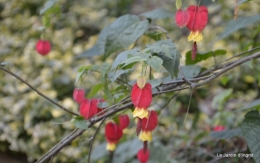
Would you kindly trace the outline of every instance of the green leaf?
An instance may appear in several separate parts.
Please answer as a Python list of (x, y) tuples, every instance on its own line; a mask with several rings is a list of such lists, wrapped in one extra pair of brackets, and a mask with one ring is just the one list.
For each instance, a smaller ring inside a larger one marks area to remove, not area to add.
[(260, 99), (258, 99), (250, 103), (245, 105), (243, 108), (242, 108), (238, 110), (242, 110), (242, 111), (251, 109), (256, 108), (260, 108)]
[[(186, 79), (191, 79), (198, 75), (200, 73), (201, 69), (201, 67), (197, 65), (190, 65), (186, 66), (181, 66), (181, 68)], [(180, 71), (178, 74), (178, 79), (181, 79), (182, 77), (182, 75)]]
[(109, 33), (106, 40), (104, 57), (106, 58), (107, 57), (112, 53), (118, 50), (123, 49), (128, 47), (133, 43), (148, 30), (148, 22), (147, 20), (141, 21), (140, 22), (138, 17), (133, 15), (126, 15), (122, 17), (121, 17), (112, 24), (111, 24)]
[(147, 46), (143, 51), (146, 52), (150, 51), (152, 53), (162, 53), (166, 56), (170, 58), (173, 58), (175, 54), (176, 52), (177, 54), (177, 50), (175, 44), (173, 44), (171, 40), (160, 40), (153, 44)]
[(152, 57), (147, 59), (146, 62), (149, 66), (153, 68), (155, 71), (160, 72), (160, 71), (163, 61), (162, 59), (156, 56), (152, 56)]
[(88, 50), (84, 51), (83, 53), (76, 57), (77, 58), (83, 58), (90, 57), (102, 54), (103, 53), (99, 48), (97, 45), (98, 44), (95, 45)]
[(178, 53), (176, 53), (175, 57), (171, 58), (168, 57), (164, 55), (160, 54), (158, 54), (158, 58), (159, 56), (163, 61), (163, 66), (169, 73), (172, 78), (175, 76), (177, 76), (179, 69), (178, 71), (179, 62), (180, 64), (180, 59), (181, 55)]
[(82, 80), (82, 76), (83, 74), (88, 72), (88, 70), (92, 67), (90, 66), (82, 66), (78, 69), (75, 83), (75, 86), (81, 78)]
[(258, 111), (249, 111), (245, 116), (245, 118), (241, 125), (241, 129), (243, 136), (246, 140), (247, 143), (250, 150), (253, 154), (255, 161), (259, 163), (260, 161), (260, 143), (259, 139), (260, 131), (260, 116)]
[(3, 67), (13, 64), (10, 62), (0, 62), (0, 66), (4, 66)]
[(138, 17), (134, 15), (125, 15), (120, 17), (111, 24), (107, 26), (102, 30), (100, 34), (97, 42), (95, 46), (86, 51), (81, 54), (78, 58), (81, 58), (100, 54), (104, 54), (104, 59), (106, 59), (109, 55), (118, 50), (124, 49), (127, 48), (133, 43), (148, 30), (149, 24), (147, 20), (141, 21), (140, 21)]
[(134, 56), (130, 55), (130, 58), (129, 58), (120, 64), (123, 64), (123, 68), (124, 67), (135, 62), (145, 61), (152, 55), (149, 53), (139, 53), (139, 54)]
[(242, 135), (241, 129), (239, 128), (235, 129), (228, 130), (218, 131), (214, 131), (210, 132), (210, 136), (217, 139), (227, 139), (232, 138), (236, 136), (241, 137)]
[[(105, 156), (109, 154), (109, 150), (108, 152), (106, 149), (107, 142), (105, 142), (99, 145), (94, 148), (91, 154), (91, 161), (95, 162), (100, 159), (105, 157)], [(88, 156), (85, 157), (86, 161), (83, 162), (85, 163), (87, 162), (87, 158)]]
[(192, 60), (191, 57), (191, 51), (188, 51), (186, 54), (186, 63), (185, 61), (186, 65), (188, 65), (195, 64), (203, 60), (207, 60), (208, 58), (220, 55), (224, 55), (226, 54), (226, 50), (225, 50), (220, 49), (215, 51), (201, 52), (197, 52), (197, 55), (195, 60)]
[(137, 139), (139, 138), (134, 138), (136, 139), (125, 141), (127, 142), (120, 143), (114, 152), (114, 154), (113, 163), (122, 163), (134, 157), (138, 151), (142, 146), (142, 143)]
[(141, 16), (143, 16), (150, 19), (155, 19), (168, 18), (172, 18), (174, 15), (172, 12), (167, 10), (163, 8), (159, 8), (159, 9), (152, 10), (152, 11), (141, 14)]
[(59, 1), (57, 0), (49, 0), (43, 5), (45, 6), (41, 9), (40, 10), (40, 15), (44, 14), (47, 10), (48, 10), (54, 5), (56, 1)]
[(238, 5), (246, 2), (250, 2), (252, 0), (239, 0), (237, 4), (238, 4)]
[(84, 130), (88, 129), (88, 127), (86, 119), (83, 118), (85, 117), (79, 116), (76, 117), (71, 120), (71, 121), (75, 126), (76, 127), (80, 129), (86, 129)]
[(153, 80), (149, 80), (148, 83), (149, 83), (153, 86), (151, 87), (154, 88), (160, 85), (162, 82), (160, 79), (151, 79)]
[(118, 70), (111, 72), (108, 73), (108, 77), (110, 81), (114, 82), (117, 78), (123, 74), (128, 73), (132, 70), (127, 69), (129, 70)]
[(118, 67), (118, 65), (119, 65), (124, 61), (129, 58), (127, 57), (130, 55), (132, 55), (133, 56), (137, 54), (141, 54), (139, 53), (140, 49), (141, 48), (137, 48), (129, 50), (123, 52), (119, 54), (118, 54), (113, 63), (111, 67), (112, 70)]
[(219, 105), (222, 105), (231, 95), (233, 91), (233, 89), (229, 89), (222, 91), (216, 95), (213, 99), (212, 106), (216, 108), (217, 106), (217, 108), (222, 107)]
[(175, 44), (173, 44), (171, 40), (162, 40), (150, 45), (148, 45), (144, 50), (144, 52), (148, 52), (149, 51), (152, 53), (156, 53), (155, 55), (159, 57), (163, 60), (163, 66), (170, 74), (173, 79), (173, 76), (177, 76), (178, 72), (178, 68), (180, 60), (181, 55), (180, 54), (176, 48)]
[(106, 62), (104, 62), (101, 66), (100, 68), (101, 78), (102, 82), (103, 80), (104, 82), (107, 75), (107, 73), (110, 67), (110, 64)]
[(98, 104), (98, 108), (104, 108), (108, 107), (108, 103), (106, 102), (99, 102)]
[(89, 92), (87, 97), (90, 98), (95, 97), (93, 96), (97, 95), (98, 92), (103, 89), (104, 84), (102, 83), (98, 83), (100, 84), (97, 84), (93, 86), (92, 87), (90, 92)]
[(254, 23), (255, 23), (260, 20), (260, 14), (258, 15), (256, 15), (248, 17), (241, 17), (235, 20), (232, 20), (228, 22), (224, 31), (220, 36), (219, 39), (222, 39), (228, 36), (233, 33), (242, 28), (244, 28)]
[(111, 92), (108, 87), (109, 84), (107, 83), (108, 82), (104, 83), (104, 90), (103, 91), (105, 95), (107, 98), (105, 99), (108, 99), (112, 101), (113, 100), (113, 96)]

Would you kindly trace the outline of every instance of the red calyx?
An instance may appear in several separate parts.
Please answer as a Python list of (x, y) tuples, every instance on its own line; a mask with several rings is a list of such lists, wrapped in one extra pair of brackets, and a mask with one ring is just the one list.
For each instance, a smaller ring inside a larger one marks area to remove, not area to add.
[(142, 130), (145, 131), (151, 131), (155, 129), (158, 123), (158, 117), (156, 111), (152, 110), (153, 111), (149, 111), (149, 117), (147, 118), (143, 118), (142, 121)]
[(73, 98), (79, 105), (85, 98), (85, 93), (84, 89), (75, 88), (73, 94)]
[(175, 21), (177, 25), (181, 28), (187, 25), (189, 21), (190, 17), (189, 11), (187, 10), (185, 10), (179, 9), (176, 14), (175, 17)]
[(88, 119), (92, 117), (102, 110), (103, 109), (99, 108), (98, 107), (99, 102), (104, 102), (104, 100), (102, 99), (86, 99), (81, 102), (79, 112), (80, 110), (80, 115), (81, 115), (86, 119)]
[(140, 89), (137, 84), (134, 85), (132, 89), (131, 96), (132, 102), (135, 107), (142, 108), (148, 108), (150, 105), (152, 101), (152, 89), (151, 84), (147, 83), (146, 83), (143, 89)]
[(36, 44), (36, 49), (38, 53), (44, 56), (48, 54), (49, 53), (51, 49), (51, 45), (49, 41), (45, 40), (38, 40)]
[(106, 124), (105, 129), (105, 134), (106, 138), (108, 141), (109, 142), (117, 143), (115, 142), (119, 141), (123, 134), (122, 129), (115, 123), (110, 122)]
[(217, 125), (219, 126), (215, 126), (214, 129), (214, 131), (221, 131), (226, 129), (225, 126)]
[(130, 123), (130, 120), (128, 115), (120, 115), (119, 118), (119, 126), (122, 130), (126, 128), (127, 128)]
[(144, 152), (144, 149), (140, 149), (137, 154), (137, 156), (138, 160), (142, 163), (147, 163), (149, 159), (149, 155), (150, 155), (149, 151), (147, 148)]
[(189, 21), (187, 25), (187, 27), (190, 31), (194, 31), (194, 32), (198, 31), (202, 31), (205, 27), (207, 25), (208, 19), (208, 10), (206, 6), (197, 6), (191, 5), (193, 6), (189, 6), (187, 10), (189, 11), (190, 17)]

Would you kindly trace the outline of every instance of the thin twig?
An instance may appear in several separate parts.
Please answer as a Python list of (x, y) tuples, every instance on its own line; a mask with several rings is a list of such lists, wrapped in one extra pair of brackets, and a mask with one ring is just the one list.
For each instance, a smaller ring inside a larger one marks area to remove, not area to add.
[(74, 115), (78, 116), (80, 115), (76, 113), (67, 109), (63, 106), (49, 98), (49, 97), (45, 95), (41, 92), (35, 88), (30, 84), (24, 80), (23, 79), (12, 72), (8, 70), (1, 66), (0, 65), (0, 69), (1, 69), (6, 72), (13, 76), (25, 84), (40, 95), (41, 96), (52, 103), (60, 108), (65, 111), (69, 113)]
[(90, 147), (88, 157), (88, 163), (90, 163), (91, 157), (92, 148), (94, 140), (100, 128), (104, 121), (105, 121), (106, 117), (104, 118), (103, 119), (96, 130), (93, 136), (92, 135), (92, 139), (90, 141)]
[(193, 93), (193, 88), (195, 87), (191, 87), (190, 90), (190, 96), (188, 106), (187, 112), (186, 112), (183, 124), (185, 125), (186, 119), (189, 112), (190, 107)]

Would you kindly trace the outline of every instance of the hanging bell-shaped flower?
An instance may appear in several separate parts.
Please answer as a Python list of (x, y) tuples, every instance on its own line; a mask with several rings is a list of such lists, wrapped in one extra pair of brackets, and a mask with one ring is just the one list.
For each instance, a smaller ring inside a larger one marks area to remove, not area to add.
[(80, 110), (80, 115), (81, 115), (86, 119), (88, 119), (92, 117), (101, 111), (103, 111), (101, 110), (103, 109), (98, 107), (99, 102), (104, 102), (104, 100), (102, 99), (86, 99), (81, 102), (79, 112)]
[(122, 130), (117, 124), (110, 122), (106, 124), (105, 129), (105, 136), (108, 143), (106, 147), (106, 149), (110, 151), (114, 151), (116, 147), (116, 143), (119, 141), (123, 134)]
[[(136, 117), (143, 118), (148, 116), (148, 113), (147, 108), (151, 105), (152, 99), (152, 89), (151, 84), (147, 83), (143, 84), (142, 82), (140, 83), (135, 83), (132, 89), (131, 96), (132, 102), (135, 107), (135, 109), (133, 113), (133, 117)], [(144, 88), (140, 88), (140, 86), (142, 87)]]
[(141, 127), (142, 130), (139, 136), (139, 139), (143, 141), (147, 141), (151, 142), (152, 140), (152, 135), (151, 131), (153, 131), (156, 127), (158, 123), (158, 117), (156, 111), (152, 110), (153, 111), (149, 111), (149, 115), (148, 118), (143, 118), (141, 123), (142, 126)]
[(189, 11), (190, 18), (188, 23), (187, 26), (187, 27), (191, 32), (188, 38), (188, 42), (189, 41), (199, 42), (202, 41), (203, 37), (201, 33), (202, 30), (206, 27), (208, 20), (208, 10), (206, 6), (197, 6), (191, 5), (193, 6), (189, 6), (187, 10)]
[(45, 40), (38, 40), (36, 44), (36, 51), (40, 54), (44, 56), (48, 54), (51, 50), (51, 45), (49, 41)]

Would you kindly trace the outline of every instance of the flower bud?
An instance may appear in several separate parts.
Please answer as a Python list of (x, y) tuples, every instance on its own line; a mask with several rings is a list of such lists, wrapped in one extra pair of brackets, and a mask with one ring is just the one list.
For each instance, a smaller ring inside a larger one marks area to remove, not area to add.
[(144, 76), (139, 76), (137, 79), (137, 84), (140, 89), (143, 89), (146, 83), (146, 80)]
[(84, 89), (75, 88), (73, 94), (73, 98), (79, 105), (85, 98), (85, 93)]
[(182, 6), (182, 0), (176, 0), (176, 9), (179, 10)]

